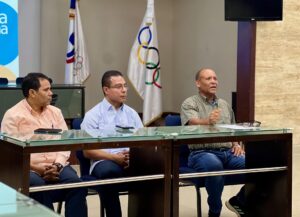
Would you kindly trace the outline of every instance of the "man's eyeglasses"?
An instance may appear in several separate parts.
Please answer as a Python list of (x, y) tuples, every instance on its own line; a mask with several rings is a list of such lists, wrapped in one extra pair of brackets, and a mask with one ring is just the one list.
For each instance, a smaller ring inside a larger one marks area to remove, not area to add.
[(260, 127), (261, 123), (260, 121), (253, 121), (251, 122), (245, 122), (239, 123), (237, 124), (243, 126), (248, 127)]
[(118, 89), (119, 90), (124, 89), (128, 90), (129, 88), (127, 84), (121, 85), (123, 84), (119, 84), (115, 85), (108, 88)]

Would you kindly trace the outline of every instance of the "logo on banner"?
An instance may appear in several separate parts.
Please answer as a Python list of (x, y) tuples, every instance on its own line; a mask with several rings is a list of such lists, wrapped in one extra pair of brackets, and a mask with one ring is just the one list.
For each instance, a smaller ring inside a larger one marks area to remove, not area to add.
[[(160, 84), (158, 82), (160, 74), (160, 61), (159, 50), (156, 48), (158, 47), (150, 46), (152, 39), (152, 32), (150, 28), (151, 24), (153, 23), (148, 23), (139, 31), (138, 35), (138, 39), (139, 45), (137, 52), (138, 60), (141, 64), (145, 65), (148, 70), (152, 73), (152, 77), (151, 75), (152, 80), (146, 80), (145, 84), (148, 85), (154, 85), (159, 88), (162, 88)], [(147, 62), (143, 60), (141, 49), (145, 49), (147, 53), (147, 57), (151, 51), (152, 52), (153, 52), (152, 60), (148, 60)], [(149, 34), (144, 34), (147, 36), (148, 40), (142, 40), (142, 35), (144, 31), (148, 33)], [(153, 61), (156, 60), (156, 62)]]
[(19, 76), (19, 72), (18, 41), (18, 5), (17, 0), (10, 0), (5, 3), (1, 0), (0, 1), (0, 76), (8, 78), (9, 81), (14, 81)]
[(0, 65), (4, 65), (8, 64), (14, 60), (18, 55), (18, 18), (17, 12), (10, 6), (2, 2), (0, 2), (0, 39)]
[(0, 34), (3, 35), (7, 35), (8, 33), (8, 29), (7, 22), (8, 24), (7, 18), (7, 14), (1, 13), (0, 14)]

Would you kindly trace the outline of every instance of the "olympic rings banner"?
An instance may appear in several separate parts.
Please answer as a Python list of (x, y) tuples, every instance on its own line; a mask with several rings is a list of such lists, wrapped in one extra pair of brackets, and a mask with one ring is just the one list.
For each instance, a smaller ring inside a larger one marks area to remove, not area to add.
[(128, 71), (128, 76), (132, 84), (140, 96), (143, 100), (143, 122), (146, 126), (160, 117), (162, 113), (162, 88), (160, 80), (160, 59), (158, 47), (156, 24), (154, 6), (154, 0), (148, 0), (146, 13), (132, 48), (129, 60)]
[(6, 77), (10, 81), (15, 81), (16, 77), (19, 77), (19, 63), (18, 40), (18, 0), (0, 0), (0, 77)]

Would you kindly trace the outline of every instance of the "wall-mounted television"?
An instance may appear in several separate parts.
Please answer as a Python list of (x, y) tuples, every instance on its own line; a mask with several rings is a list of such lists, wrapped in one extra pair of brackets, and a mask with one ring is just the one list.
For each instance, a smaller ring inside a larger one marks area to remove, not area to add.
[(225, 20), (230, 21), (267, 21), (282, 20), (282, 16), (283, 0), (225, 0)]

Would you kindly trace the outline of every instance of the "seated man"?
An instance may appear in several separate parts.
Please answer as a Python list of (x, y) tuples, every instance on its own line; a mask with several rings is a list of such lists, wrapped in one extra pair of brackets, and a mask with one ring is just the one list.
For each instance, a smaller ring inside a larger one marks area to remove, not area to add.
[[(182, 125), (213, 125), (218, 123), (221, 124), (230, 124), (235, 122), (234, 114), (227, 102), (222, 99), (216, 97), (218, 82), (216, 74), (212, 69), (205, 68), (196, 73), (196, 83), (199, 93), (186, 99), (181, 106), (181, 115)], [(189, 145), (190, 153), (188, 161), (188, 166), (195, 169), (199, 172), (218, 171), (229, 169), (241, 169), (245, 168), (245, 159), (244, 152), (240, 145), (236, 142), (229, 142), (225, 143), (193, 144)], [(205, 178), (205, 185), (208, 195), (209, 217), (219, 217), (221, 212), (222, 206), (221, 196), (224, 186), (224, 181), (222, 176), (213, 176)], [(243, 201), (243, 187), (239, 194), (226, 202), (226, 206), (233, 211), (239, 216), (243, 216), (244, 212), (240, 205)]]
[[(84, 120), (81, 125), (81, 129), (98, 129), (103, 132), (104, 130), (111, 129), (115, 129), (116, 125), (137, 128), (141, 128), (143, 125), (136, 111), (123, 103), (126, 101), (128, 86), (121, 72), (117, 71), (106, 71), (102, 78), (102, 90), (104, 94), (104, 99), (98, 104), (85, 114)], [(111, 178), (116, 178), (124, 176), (125, 170), (129, 165), (129, 148), (117, 148), (113, 149), (84, 150), (84, 155), (93, 161), (89, 172), (94, 176), (100, 179)], [(106, 212), (106, 217), (121, 217), (122, 215), (119, 198), (119, 185), (114, 185), (105, 186), (105, 185), (99, 187), (98, 191)]]
[[(67, 126), (60, 109), (50, 105), (52, 97), (51, 84), (51, 79), (41, 73), (29, 73), (24, 79), (22, 85), (23, 94), (25, 98), (7, 111), (4, 116), (1, 125), (1, 131), (11, 135), (18, 135), (18, 133), (33, 133), (34, 130), (40, 128), (59, 128), (67, 131)], [(79, 182), (81, 181), (77, 175), (75, 170), (69, 165), (67, 161), (70, 155), (70, 151), (59, 152), (37, 153), (31, 154), (30, 163), (30, 186), (37, 186), (58, 183), (68, 183)], [(87, 191), (85, 188), (79, 188), (77, 189), (68, 189), (38, 192), (29, 194), (31, 197), (51, 209), (53, 209), (53, 202), (61, 201), (65, 201), (65, 217), (87, 217), (86, 197)]]

